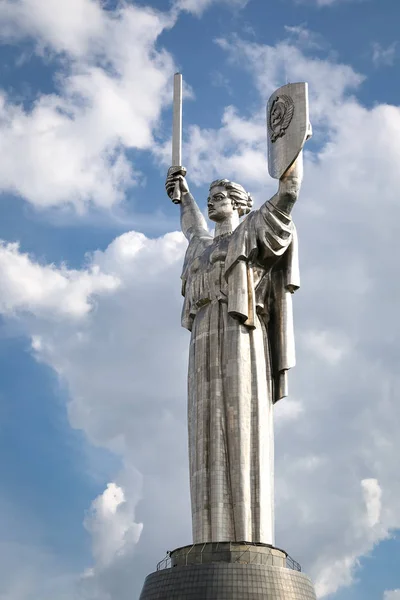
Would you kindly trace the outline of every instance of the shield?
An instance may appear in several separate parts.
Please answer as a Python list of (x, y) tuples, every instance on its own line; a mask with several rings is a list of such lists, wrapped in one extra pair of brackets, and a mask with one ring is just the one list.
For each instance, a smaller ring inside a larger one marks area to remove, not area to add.
[(290, 83), (280, 88), (273, 93), (268, 101), (267, 112), (268, 144), (268, 165), (270, 176), (279, 180), (285, 172), (293, 163), (302, 149), (305, 142), (311, 135), (311, 127), (309, 121), (308, 96), (308, 83)]

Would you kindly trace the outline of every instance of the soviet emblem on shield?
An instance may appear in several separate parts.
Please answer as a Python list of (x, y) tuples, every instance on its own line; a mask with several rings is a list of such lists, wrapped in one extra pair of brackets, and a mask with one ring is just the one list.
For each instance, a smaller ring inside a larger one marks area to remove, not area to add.
[(270, 134), (271, 141), (274, 142), (279, 138), (284, 136), (292, 120), (294, 112), (294, 103), (291, 97), (287, 95), (280, 95), (275, 98), (272, 104), (268, 120), (268, 127)]

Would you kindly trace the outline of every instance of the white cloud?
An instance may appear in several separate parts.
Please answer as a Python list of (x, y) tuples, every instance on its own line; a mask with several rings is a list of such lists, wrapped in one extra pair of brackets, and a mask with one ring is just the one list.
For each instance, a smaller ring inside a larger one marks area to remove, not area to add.
[(215, 180), (222, 172), (224, 177), (233, 178), (240, 172), (244, 184), (267, 182), (267, 171), (262, 151), (265, 144), (265, 127), (263, 121), (263, 115), (259, 115), (253, 120), (239, 117), (233, 107), (227, 107), (223, 115), (222, 126), (219, 130), (205, 130), (195, 126), (189, 128), (187, 141), (184, 145), (184, 154), (187, 158), (186, 162), (190, 175), (190, 181), (198, 185)]
[[(170, 546), (184, 545), (190, 537), (185, 424), (185, 385), (187, 332), (180, 329), (180, 292), (179, 277), (186, 243), (181, 233), (172, 233), (152, 241), (140, 233), (129, 232), (115, 239), (104, 252), (97, 251), (79, 273), (63, 267), (40, 265), (13, 245), (1, 256), (1, 292), (7, 300), (0, 308), (4, 316), (12, 315), (30, 336), (34, 354), (57, 372), (68, 387), (71, 399), (68, 409), (71, 425), (84, 431), (92, 443), (112, 450), (121, 456), (124, 468), (104, 493), (95, 500), (85, 523), (92, 536), (94, 564), (88, 568), (82, 580), (72, 584), (78, 599), (88, 600), (115, 597), (125, 600), (139, 594), (145, 573), (151, 571)], [(9, 596), (13, 600), (31, 600), (26, 589)], [(95, 288), (96, 277), (120, 284)], [(71, 316), (71, 299), (80, 298)], [(31, 589), (41, 596), (36, 578)], [(28, 291), (21, 301), (21, 289), (24, 283)], [(30, 292), (42, 289), (41, 297)], [(145, 526), (141, 536), (141, 521)], [(90, 300), (95, 293), (95, 304)]]
[[(158, 130), (162, 110), (171, 102), (172, 77), (175, 67), (171, 54), (158, 46), (158, 38), (162, 32), (172, 27), (182, 10), (199, 15), (217, 0), (177, 0), (169, 12), (160, 12), (148, 7), (122, 2), (116, 10), (106, 10), (98, 0), (75, 0), (61, 3), (57, 0), (5, 0), (0, 5), (0, 41), (13, 44), (26, 38), (31, 40), (37, 53), (47, 59), (63, 58), (56, 66), (55, 80), (56, 91), (52, 94), (39, 94), (30, 108), (25, 108), (8, 97), (0, 89), (0, 152), (3, 158), (0, 167), (0, 191), (15, 193), (39, 208), (68, 206), (83, 214), (92, 205), (107, 210), (124, 200), (126, 191), (142, 182), (142, 175), (127, 157), (126, 150), (150, 150), (155, 146), (154, 133)], [(242, 8), (247, 0), (221, 0), (231, 9)]]
[[(227, 52), (232, 63), (248, 70), (253, 74), (254, 81), (265, 103), (272, 91), (288, 82), (307, 81), (309, 85), (310, 106), (313, 125), (322, 125), (327, 123), (331, 126), (340, 120), (341, 105), (344, 99), (350, 92), (355, 91), (365, 78), (347, 65), (333, 62), (329, 60), (306, 55), (298, 47), (287, 40), (280, 41), (276, 46), (271, 46), (246, 42), (233, 36), (228, 39), (219, 39), (218, 44)], [(303, 29), (303, 37), (307, 30)]]
[(126, 149), (148, 150), (153, 142), (153, 130), (157, 127), (161, 111), (170, 101), (171, 79), (174, 67), (171, 55), (163, 49), (158, 50), (155, 46), (160, 33), (174, 24), (174, 17), (143, 7), (125, 4), (116, 11), (108, 11), (92, 0), (74, 0), (73, 4), (32, 0), (2, 3), (0, 10), (0, 26), (7, 39), (34, 38), (38, 53), (63, 53), (62, 67), (55, 77), (58, 94), (40, 94), (29, 111), (8, 99), (4, 93), (0, 94), (0, 148), (3, 158), (0, 168), (0, 190), (17, 193), (39, 208), (68, 204), (83, 213), (91, 203), (102, 208), (108, 208), (121, 201), (127, 188), (137, 182), (139, 176), (124, 154)]
[(28, 254), (20, 252), (18, 244), (14, 243), (0, 243), (0, 285), (2, 292), (0, 299), (0, 310), (4, 315), (16, 314), (25, 312), (33, 314), (37, 317), (42, 316), (58, 318), (62, 317), (81, 318), (89, 312), (93, 304), (92, 299), (93, 295), (113, 290), (119, 285), (118, 279), (112, 276), (101, 273), (98, 266), (86, 271), (69, 270), (65, 267), (57, 268), (53, 265), (41, 265), (30, 258)]
[(0, 6), (0, 20), (2, 24), (1, 38), (11, 42), (28, 35), (35, 39), (39, 46), (43, 45), (60, 52), (67, 52), (77, 56), (81, 56), (89, 52), (91, 42), (103, 34), (106, 22), (100, 3), (94, 0), (71, 0), (67, 3), (50, 0), (4, 0)]
[(92, 502), (91, 510), (85, 521), (85, 526), (91, 534), (93, 542), (93, 555), (98, 567), (103, 568), (113, 562), (116, 556), (123, 554), (127, 546), (134, 545), (138, 542), (142, 529), (142, 524), (135, 523), (134, 509), (136, 505), (128, 503), (123, 489), (114, 483), (110, 483), (102, 494)]
[[(122, 282), (114, 292), (96, 295), (96, 309), (87, 315), (84, 323), (68, 324), (63, 320), (47, 324), (30, 320), (25, 322), (34, 340), (40, 337), (40, 345), (34, 344), (37, 358), (50, 365), (62, 376), (70, 391), (69, 417), (73, 426), (84, 430), (92, 443), (111, 449), (121, 455), (125, 466), (115, 482), (123, 491), (125, 500), (114, 514), (102, 519), (98, 508), (104, 497), (95, 502), (95, 517), (89, 520), (89, 529), (94, 535), (93, 547), (95, 559), (92, 574), (82, 582), (86, 594), (97, 599), (104, 592), (124, 600), (138, 595), (145, 572), (151, 571), (172, 545), (184, 545), (190, 536), (185, 425), (185, 385), (187, 332), (180, 329), (180, 295), (179, 276), (186, 242), (181, 234), (172, 233), (153, 241), (138, 233), (129, 232), (115, 239), (105, 252), (96, 252), (88, 266)], [(144, 528), (136, 551), (138, 527), (128, 528), (135, 522), (144, 522)]]
[(296, 26), (284, 26), (284, 30), (285, 30), (288, 36), (288, 41), (299, 48), (309, 49), (316, 50), (320, 50), (326, 46), (323, 36), (314, 32), (307, 28), (305, 24), (301, 24)]
[(400, 589), (396, 589), (396, 590), (385, 591), (384, 595), (383, 600), (400, 600)]
[(293, 421), (297, 419), (305, 409), (301, 401), (294, 399), (291, 397), (285, 400), (285, 402), (280, 402), (276, 405), (275, 410), (275, 414), (278, 421), (278, 425), (283, 424), (287, 420)]
[(376, 526), (380, 521), (382, 505), (381, 496), (382, 498), (382, 491), (377, 480), (375, 479), (366, 479), (361, 482), (364, 495), (365, 505), (366, 503), (368, 525), (372, 527)]
[(341, 361), (349, 351), (349, 341), (343, 337), (340, 339), (332, 332), (321, 331), (308, 331), (303, 342), (304, 346), (308, 348), (315, 356), (315, 358), (325, 361), (331, 365), (335, 365)]
[(397, 42), (394, 42), (385, 48), (379, 42), (374, 42), (372, 45), (372, 59), (373, 63), (376, 67), (383, 66), (393, 66), (396, 57), (397, 47)]
[(356, 2), (360, 3), (369, 0), (294, 0), (295, 3), (300, 4), (306, 4), (312, 6), (321, 7), (328, 7), (339, 4), (345, 2)]
[(228, 6), (232, 9), (242, 9), (248, 4), (249, 0), (175, 0), (174, 6), (179, 10), (184, 10), (199, 16), (208, 8), (215, 3), (219, 3), (224, 4)]

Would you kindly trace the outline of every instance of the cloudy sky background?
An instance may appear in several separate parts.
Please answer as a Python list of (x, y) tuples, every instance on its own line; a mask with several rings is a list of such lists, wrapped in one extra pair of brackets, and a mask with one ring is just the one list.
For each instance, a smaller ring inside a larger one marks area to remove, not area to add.
[(145, 577), (170, 548), (190, 543), (190, 526), (185, 403), (188, 333), (180, 328), (180, 271), (186, 243), (179, 232), (178, 210), (163, 193), (170, 152), (172, 75), (178, 69), (185, 75), (184, 158), (192, 191), (204, 208), (208, 182), (224, 176), (245, 184), (259, 205), (274, 193), (277, 184), (267, 175), (265, 105), (271, 91), (289, 81), (308, 81), (314, 136), (305, 153), (305, 179), (295, 215), (301, 243), (302, 288), (295, 300), (298, 365), (290, 376), (290, 397), (276, 406), (277, 545), (286, 549), (314, 579), (319, 596), (339, 600), (399, 600), (400, 450), (398, 271), (400, 203), (400, 135), (398, 26), (400, 10), (397, 0), (219, 0), (141, 0), (137, 2), (82, 0), (1, 0), (0, 5), (0, 316), (0, 454), (2, 481), (0, 492), (0, 600), (137, 600)]

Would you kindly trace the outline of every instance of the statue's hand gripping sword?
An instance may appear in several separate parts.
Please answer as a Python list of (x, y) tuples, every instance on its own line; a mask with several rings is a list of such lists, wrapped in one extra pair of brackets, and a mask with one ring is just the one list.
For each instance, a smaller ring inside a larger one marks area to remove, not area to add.
[[(182, 76), (179, 72), (174, 75), (173, 113), (173, 125), (172, 148), (172, 165), (168, 171), (168, 175), (186, 175), (186, 170), (182, 166), (182, 85)], [(179, 179), (175, 184), (172, 200), (175, 204), (179, 204), (181, 201), (181, 193)]]

